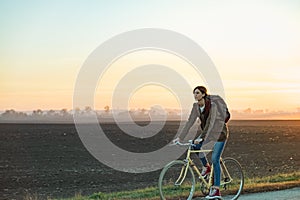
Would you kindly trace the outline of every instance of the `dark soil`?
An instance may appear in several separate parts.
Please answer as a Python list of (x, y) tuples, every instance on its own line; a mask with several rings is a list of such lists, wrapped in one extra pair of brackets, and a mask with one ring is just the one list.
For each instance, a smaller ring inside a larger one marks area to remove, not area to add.
[[(25, 195), (36, 196), (40, 199), (72, 197), (77, 193), (84, 195), (89, 195), (95, 192), (107, 192), (136, 189), (156, 185), (160, 171), (139, 174), (135, 174), (116, 171), (104, 165), (90, 155), (81, 142), (73, 124), (0, 124), (0, 199), (24, 199)], [(275, 174), (292, 172), (300, 170), (300, 121), (230, 121), (230, 137), (223, 155), (236, 158), (241, 164), (247, 177), (266, 176)], [(126, 150), (138, 152), (146, 152), (161, 148), (172, 139), (178, 127), (178, 123), (173, 122), (167, 124), (159, 134), (149, 139), (137, 139), (126, 136), (114, 124), (105, 124), (101, 126), (109, 134), (109, 138), (117, 145)]]

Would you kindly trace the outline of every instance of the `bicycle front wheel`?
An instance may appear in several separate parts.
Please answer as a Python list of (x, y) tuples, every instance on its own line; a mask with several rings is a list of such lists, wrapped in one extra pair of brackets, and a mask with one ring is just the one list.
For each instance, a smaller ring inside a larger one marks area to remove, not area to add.
[(195, 191), (195, 179), (193, 171), (191, 167), (186, 165), (188, 164), (187, 163), (183, 161), (179, 160), (175, 160), (166, 165), (161, 172), (158, 183), (160, 194), (161, 199), (165, 200), (172, 199), (188, 200), (192, 199), (194, 191)]
[(221, 185), (220, 189), (222, 190), (221, 192), (223, 196), (223, 199), (228, 200), (237, 200), (240, 195), (242, 191), (244, 183), (244, 177), (243, 172), (241, 166), (238, 161), (232, 158), (224, 158), (221, 165), (222, 171), (222, 178)]

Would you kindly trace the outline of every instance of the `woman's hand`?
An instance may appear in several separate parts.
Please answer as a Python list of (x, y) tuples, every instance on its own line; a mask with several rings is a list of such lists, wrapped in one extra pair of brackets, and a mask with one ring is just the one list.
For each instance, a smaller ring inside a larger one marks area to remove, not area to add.
[(179, 137), (175, 138), (172, 142), (174, 143), (172, 144), (175, 144), (181, 141)]
[(198, 138), (194, 140), (194, 144), (198, 144), (204, 141), (203, 140), (202, 138)]

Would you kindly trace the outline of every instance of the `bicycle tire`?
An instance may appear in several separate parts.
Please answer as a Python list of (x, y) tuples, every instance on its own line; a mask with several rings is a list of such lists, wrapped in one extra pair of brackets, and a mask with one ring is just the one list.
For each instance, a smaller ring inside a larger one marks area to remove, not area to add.
[(158, 185), (161, 199), (163, 200), (174, 199), (178, 199), (191, 200), (193, 196), (195, 189), (195, 179), (194, 174), (192, 168), (188, 166), (185, 177), (180, 179), (179, 177), (183, 168), (186, 169), (186, 162), (179, 160), (174, 160), (165, 166), (161, 172), (159, 178)]
[[(234, 200), (238, 199), (242, 192), (244, 184), (244, 176), (242, 168), (239, 162), (233, 158), (225, 158), (222, 160), (221, 169), (222, 169), (221, 176), (221, 187), (220, 187), (223, 198), (223, 199)], [(225, 166), (230, 175), (232, 179), (229, 183), (229, 177), (224, 167)]]

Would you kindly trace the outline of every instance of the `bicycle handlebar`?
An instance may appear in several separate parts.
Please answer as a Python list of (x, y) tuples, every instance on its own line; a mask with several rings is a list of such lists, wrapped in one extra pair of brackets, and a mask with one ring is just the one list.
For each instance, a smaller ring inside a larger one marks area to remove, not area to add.
[(195, 146), (195, 144), (193, 144), (193, 140), (188, 140), (190, 141), (186, 143), (182, 143), (178, 141), (174, 142), (176, 143), (171, 144), (171, 146), (175, 145), (184, 146)]
[[(183, 146), (187, 146), (191, 147), (189, 146), (196, 147), (196, 144), (193, 144), (193, 140), (190, 140), (186, 143), (182, 143), (178, 141), (177, 141), (174, 143), (169, 145), (172, 146), (176, 145)], [(201, 152), (208, 152), (206, 153), (211, 152), (214, 150), (210, 149), (199, 149), (201, 150), (196, 150), (194, 151)]]

